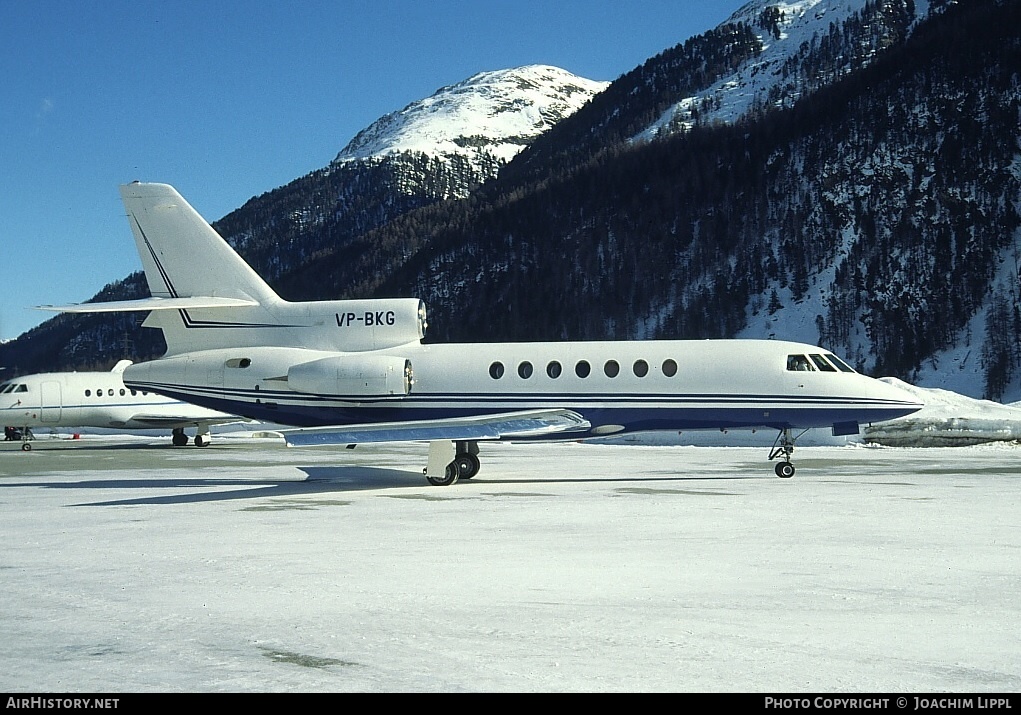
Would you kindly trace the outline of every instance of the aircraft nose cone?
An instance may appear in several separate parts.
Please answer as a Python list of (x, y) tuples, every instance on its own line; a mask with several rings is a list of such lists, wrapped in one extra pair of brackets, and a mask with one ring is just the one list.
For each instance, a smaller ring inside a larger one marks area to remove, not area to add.
[(898, 416), (905, 416), (918, 411), (924, 407), (925, 403), (914, 387), (902, 381), (888, 377), (878, 379), (881, 394), (879, 396), (901, 412)]

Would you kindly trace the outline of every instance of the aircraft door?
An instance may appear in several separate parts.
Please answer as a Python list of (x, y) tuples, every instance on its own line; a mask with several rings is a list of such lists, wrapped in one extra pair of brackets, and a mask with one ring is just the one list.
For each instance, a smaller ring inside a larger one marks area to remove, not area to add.
[(49, 423), (56, 424), (61, 420), (62, 404), (61, 384), (57, 381), (43, 381), (40, 386), (40, 418), (43, 424)]

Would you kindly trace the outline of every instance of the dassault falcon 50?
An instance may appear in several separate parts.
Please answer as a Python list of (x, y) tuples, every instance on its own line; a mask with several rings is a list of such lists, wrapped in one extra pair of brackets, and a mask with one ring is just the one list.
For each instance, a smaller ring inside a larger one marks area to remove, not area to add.
[(775, 470), (782, 478), (795, 474), (791, 459), (798, 430), (828, 426), (836, 436), (857, 433), (860, 425), (905, 416), (923, 407), (912, 394), (859, 373), (831, 352), (813, 345), (771, 340), (669, 340), (452, 344), (425, 344), (426, 309), (417, 298), (291, 302), (283, 300), (170, 185), (134, 182), (120, 189), (151, 295), (150, 299), (44, 308), (68, 312), (151, 311), (143, 325), (162, 329), (169, 349), (162, 358), (126, 367), (123, 380), (129, 388), (155, 392), (216, 410), (294, 427), (283, 432), (288, 445), (429, 441), (427, 480), (439, 486), (474, 477), (480, 469), (479, 444), (488, 440), (573, 439), (655, 430), (770, 428), (778, 432), (768, 459), (778, 459)]

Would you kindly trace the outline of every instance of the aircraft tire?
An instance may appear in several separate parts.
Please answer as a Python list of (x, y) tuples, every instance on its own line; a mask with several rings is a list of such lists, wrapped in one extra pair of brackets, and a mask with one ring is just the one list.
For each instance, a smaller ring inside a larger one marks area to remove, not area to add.
[(794, 465), (789, 462), (780, 462), (775, 467), (775, 472), (778, 477), (783, 478), (790, 478), (794, 476), (795, 470)]
[(27, 452), (32, 450), (32, 448), (31, 444), (26, 442), (27, 443), (23, 443), (21, 447), (22, 451), (26, 451)]
[(194, 439), (194, 445), (198, 447), (205, 447), (209, 445), (211, 441), (208, 435), (196, 435)]
[(475, 455), (468, 453), (461, 453), (456, 456), (454, 464), (456, 465), (459, 479), (470, 479), (478, 474), (481, 464), (479, 458)]
[(447, 465), (444, 476), (442, 477), (433, 477), (427, 476), (427, 481), (434, 486), (450, 486), (457, 482), (459, 475), (458, 464), (456, 460)]

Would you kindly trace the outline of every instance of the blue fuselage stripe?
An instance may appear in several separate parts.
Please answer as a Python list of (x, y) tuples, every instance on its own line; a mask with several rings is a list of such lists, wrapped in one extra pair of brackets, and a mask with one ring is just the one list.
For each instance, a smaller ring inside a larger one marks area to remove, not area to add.
[(619, 425), (630, 431), (657, 429), (689, 429), (749, 426), (828, 426), (839, 422), (876, 421), (905, 413), (905, 403), (889, 400), (839, 396), (715, 393), (711, 394), (527, 393), (430, 393), (396, 397), (360, 398), (332, 395), (308, 395), (285, 391), (230, 390), (154, 383), (132, 383), (132, 387), (151, 390), (220, 411), (244, 415), (255, 419), (304, 427), (428, 419), (444, 419), (527, 409), (553, 407), (575, 410), (595, 426), (608, 424)]

